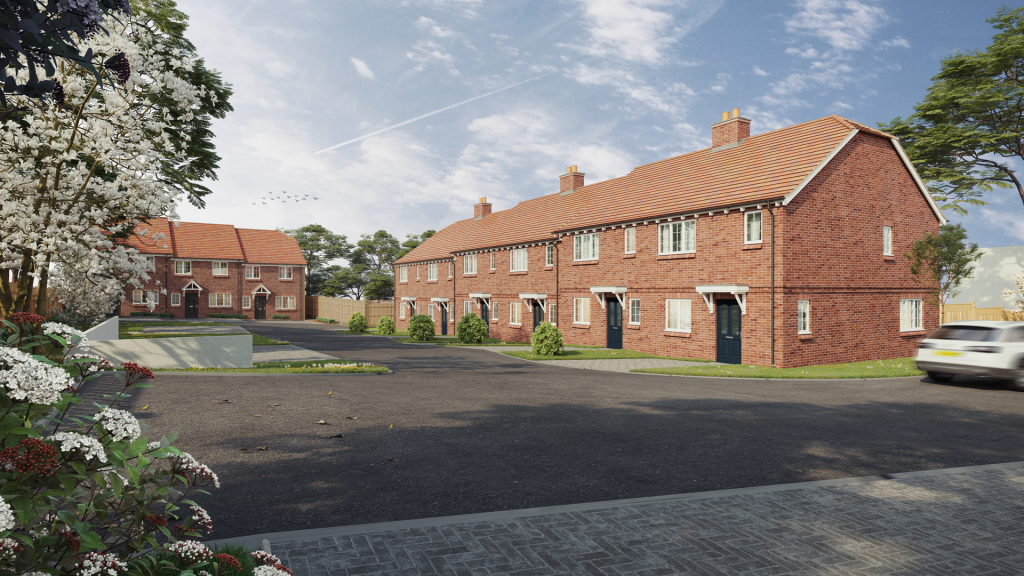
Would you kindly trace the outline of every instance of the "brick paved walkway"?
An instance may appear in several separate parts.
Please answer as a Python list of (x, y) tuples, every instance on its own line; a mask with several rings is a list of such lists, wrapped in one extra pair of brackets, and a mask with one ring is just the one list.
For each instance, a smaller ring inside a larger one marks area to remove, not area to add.
[(473, 576), (667, 576), (673, 574), (936, 574), (1021, 574), (1024, 556), (1024, 462), (1005, 464), (673, 496), (284, 533), (247, 538), (252, 546), (267, 537), (273, 552), (298, 576), (409, 576), (432, 575)]
[(556, 360), (542, 361), (547, 364), (572, 368), (617, 372), (629, 372), (634, 369), (651, 368), (658, 368), (720, 365), (719, 363), (697, 362), (647, 358), (645, 359), (610, 359), (588, 360)]

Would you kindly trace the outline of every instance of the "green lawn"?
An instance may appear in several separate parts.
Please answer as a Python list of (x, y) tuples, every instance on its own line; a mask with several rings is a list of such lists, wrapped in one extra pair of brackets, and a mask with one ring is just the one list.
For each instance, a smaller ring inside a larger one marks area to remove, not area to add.
[(698, 362), (711, 362), (707, 360), (686, 358), (672, 358), (628, 350), (563, 350), (561, 354), (553, 356), (536, 355), (531, 352), (510, 351), (501, 353), (529, 360), (541, 361), (552, 360), (587, 360), (610, 359), (633, 359), (650, 358), (684, 360)]
[(248, 373), (278, 373), (301, 374), (379, 373), (388, 372), (388, 368), (384, 366), (370, 365), (361, 365), (351, 361), (340, 359), (329, 360), (257, 363), (253, 368), (221, 368), (166, 369), (154, 370), (154, 372)]
[(679, 375), (713, 376), (724, 377), (810, 379), (878, 378), (887, 377), (918, 376), (926, 373), (917, 370), (913, 357), (890, 360), (868, 361), (842, 364), (822, 365), (782, 369), (769, 367), (740, 365), (636, 369), (631, 372)]
[[(148, 339), (171, 338), (195, 337), (239, 336), (245, 334), (192, 334), (186, 333), (164, 334), (123, 333), (119, 335), (121, 340), (134, 339)], [(253, 346), (262, 346), (285, 345), (289, 344), (289, 342), (275, 340), (275, 339), (256, 334), (251, 334), (253, 341)]]
[(169, 321), (165, 322), (119, 322), (119, 332), (126, 333), (134, 333), (141, 332), (146, 327), (150, 326), (169, 327), (192, 326), (231, 326), (236, 325), (231, 323), (215, 322), (199, 322), (177, 321)]

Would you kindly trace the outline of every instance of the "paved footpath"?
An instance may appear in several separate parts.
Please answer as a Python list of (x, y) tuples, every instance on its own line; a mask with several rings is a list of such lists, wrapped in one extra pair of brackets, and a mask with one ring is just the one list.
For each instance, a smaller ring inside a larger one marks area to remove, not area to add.
[(298, 576), (408, 576), (431, 575), (476, 576), (623, 576), (666, 576), (672, 574), (843, 574), (909, 574), (1022, 574), (1024, 562), (1024, 462), (679, 495), (312, 530), (249, 537), (244, 540), (256, 547), (266, 538), (272, 550)]
[(588, 360), (545, 360), (544, 363), (556, 366), (592, 370), (615, 372), (629, 372), (634, 369), (684, 367), (699, 366), (712, 366), (721, 364), (713, 362), (698, 362), (647, 358), (643, 359), (610, 359)]

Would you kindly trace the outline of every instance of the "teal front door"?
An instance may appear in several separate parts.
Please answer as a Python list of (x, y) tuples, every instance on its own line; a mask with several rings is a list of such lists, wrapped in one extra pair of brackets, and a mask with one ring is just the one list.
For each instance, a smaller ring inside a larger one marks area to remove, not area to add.
[(736, 364), (741, 364), (742, 350), (741, 325), (741, 308), (736, 300), (717, 300), (717, 361), (721, 363)]

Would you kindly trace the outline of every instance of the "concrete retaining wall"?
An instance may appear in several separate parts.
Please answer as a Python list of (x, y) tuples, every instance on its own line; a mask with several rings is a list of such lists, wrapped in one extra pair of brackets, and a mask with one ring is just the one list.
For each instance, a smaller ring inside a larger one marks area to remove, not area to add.
[(190, 337), (172, 338), (102, 341), (91, 344), (89, 352), (102, 357), (116, 365), (122, 362), (134, 362), (150, 368), (189, 368), (196, 367), (247, 368), (252, 367), (252, 336), (248, 334), (233, 336)]
[(119, 318), (115, 316), (86, 331), (85, 334), (90, 342), (119, 340)]

